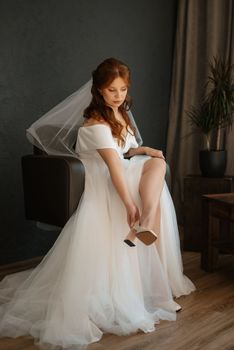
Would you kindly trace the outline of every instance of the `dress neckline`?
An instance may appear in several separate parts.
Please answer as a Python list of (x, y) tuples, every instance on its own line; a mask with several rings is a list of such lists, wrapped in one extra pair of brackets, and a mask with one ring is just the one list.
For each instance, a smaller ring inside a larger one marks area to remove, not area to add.
[[(97, 124), (99, 123), (87, 126), (83, 126), (85, 125), (80, 126), (78, 131), (79, 133), (80, 129), (87, 129), (93, 127), (99, 126), (106, 127), (111, 131), (110, 127), (104, 124), (101, 123)], [(124, 145), (118, 145), (118, 144), (117, 142), (118, 147), (121, 147), (119, 148), (124, 149), (126, 145), (126, 143), (130, 135), (132, 135), (131, 130), (128, 125), (127, 130), (127, 132), (125, 136), (123, 136), (125, 140), (125, 141)]]
[[(98, 124), (89, 125), (85, 126), (83, 125), (79, 127), (79, 129), (83, 128), (83, 129), (92, 127), (97, 126), (107, 127), (111, 130), (109, 126), (105, 124), (99, 123), (100, 124), (96, 123)], [(122, 136), (125, 138), (130, 134), (132, 133), (130, 132), (131, 130), (129, 127), (129, 125), (126, 129), (127, 131), (126, 135)]]

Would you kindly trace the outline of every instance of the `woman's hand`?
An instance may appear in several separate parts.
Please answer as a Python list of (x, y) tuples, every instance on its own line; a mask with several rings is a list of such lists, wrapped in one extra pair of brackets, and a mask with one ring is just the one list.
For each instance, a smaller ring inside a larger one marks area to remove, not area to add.
[(140, 146), (136, 148), (133, 148), (129, 149), (127, 153), (125, 153), (125, 156), (126, 158), (131, 157), (137, 155), (144, 155), (144, 154), (149, 156), (157, 158), (161, 158), (161, 159), (165, 160), (165, 158), (162, 151), (160, 150), (159, 150), (144, 146)]
[(126, 209), (127, 213), (127, 222), (131, 228), (139, 219), (139, 211), (132, 198), (129, 190), (123, 165), (119, 156), (116, 150), (112, 149), (100, 149), (98, 151), (100, 155), (107, 165), (110, 173), (111, 179)]
[(148, 147), (144, 147), (145, 151), (145, 154), (152, 157), (160, 158), (165, 160), (165, 158), (162, 151), (160, 150), (155, 149)]
[(137, 221), (138, 221), (140, 216), (139, 214), (139, 210), (137, 206), (133, 203), (126, 205), (127, 215), (127, 221), (130, 228), (132, 228)]

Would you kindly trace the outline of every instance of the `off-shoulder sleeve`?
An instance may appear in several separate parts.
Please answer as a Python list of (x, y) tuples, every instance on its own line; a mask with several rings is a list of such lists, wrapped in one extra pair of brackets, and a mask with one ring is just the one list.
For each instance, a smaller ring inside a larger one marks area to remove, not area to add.
[(96, 124), (94, 125), (85, 127), (81, 127), (78, 132), (78, 134), (76, 146), (76, 150), (78, 153), (81, 152), (98, 149), (112, 148), (116, 149), (116, 144), (112, 135), (111, 130), (109, 127), (103, 124)]

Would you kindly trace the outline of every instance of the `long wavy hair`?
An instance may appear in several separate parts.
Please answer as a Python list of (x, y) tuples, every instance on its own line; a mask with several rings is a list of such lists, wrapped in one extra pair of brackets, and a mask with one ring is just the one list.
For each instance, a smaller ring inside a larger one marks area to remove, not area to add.
[[(99, 121), (104, 119), (110, 126), (112, 133), (113, 137), (117, 138), (118, 144), (122, 143), (125, 144), (125, 140), (122, 134), (123, 127), (122, 124), (115, 119), (114, 113), (111, 107), (107, 106), (103, 97), (99, 91), (103, 89), (108, 87), (112, 82), (115, 78), (121, 77), (125, 82), (128, 88), (130, 87), (130, 83), (131, 79), (130, 74), (130, 70), (127, 65), (120, 61), (114, 58), (108, 58), (101, 63), (92, 73), (93, 83), (91, 90), (92, 96), (92, 100), (89, 106), (85, 109), (84, 114), (84, 118), (88, 119), (91, 118), (95, 119)], [(130, 108), (132, 103), (131, 97), (127, 94), (125, 100), (119, 108), (119, 112), (120, 111), (126, 123), (126, 127), (131, 129), (135, 136), (136, 129), (132, 124), (127, 112)]]

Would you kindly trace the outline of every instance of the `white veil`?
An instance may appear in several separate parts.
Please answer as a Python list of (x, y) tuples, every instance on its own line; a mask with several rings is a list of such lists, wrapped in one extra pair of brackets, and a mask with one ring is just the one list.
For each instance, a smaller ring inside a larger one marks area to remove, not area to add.
[[(66, 155), (78, 157), (74, 150), (74, 148), (77, 138), (77, 133), (79, 128), (83, 123), (84, 120), (83, 115), (84, 109), (90, 104), (92, 97), (91, 91), (92, 83), (92, 79), (91, 79), (79, 89), (57, 105), (35, 122), (25, 131), (28, 139), (33, 145), (50, 155)], [(129, 116), (133, 124), (136, 128), (136, 140), (140, 146), (142, 143), (142, 139), (133, 117), (131, 111), (128, 111)]]

